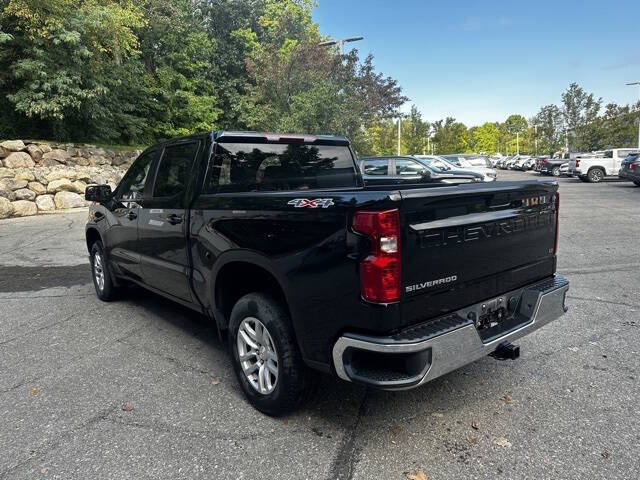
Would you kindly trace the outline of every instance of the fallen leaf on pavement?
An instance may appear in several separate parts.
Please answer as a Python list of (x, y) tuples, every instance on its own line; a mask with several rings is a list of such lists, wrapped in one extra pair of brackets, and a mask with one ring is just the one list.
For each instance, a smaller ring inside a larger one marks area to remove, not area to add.
[(220, 377), (213, 377), (211, 381), (212, 385), (217, 385), (221, 383), (221, 381)]
[(428, 480), (427, 476), (422, 469), (423, 468), (418, 468), (416, 472), (412, 474), (407, 475), (407, 480)]
[(468, 442), (475, 445), (476, 444), (478, 443), (477, 437), (473, 436), (469, 437), (468, 438)]
[(30, 391), (30, 395), (37, 395), (40, 391), (40, 387), (32, 387)]
[(601, 454), (604, 459), (608, 459), (610, 456), (610, 454), (606, 451), (602, 452)]
[(511, 448), (512, 445), (506, 438), (502, 437), (498, 437), (494, 439), (494, 444), (495, 444), (502, 447)]
[(389, 431), (394, 435), (398, 435), (401, 431), (402, 430), (400, 426), (396, 425), (392, 425), (389, 427)]
[(475, 421), (472, 421), (471, 426), (473, 429), (478, 430), (479, 428)]
[(509, 394), (505, 394), (503, 397), (503, 401), (508, 404), (512, 402), (512, 398)]
[(431, 413), (431, 416), (439, 418), (442, 418), (444, 416), (443, 413), (438, 412), (435, 412)]
[(128, 412), (129, 412), (134, 410), (134, 405), (128, 402), (124, 404), (123, 403), (122, 409), (123, 411)]

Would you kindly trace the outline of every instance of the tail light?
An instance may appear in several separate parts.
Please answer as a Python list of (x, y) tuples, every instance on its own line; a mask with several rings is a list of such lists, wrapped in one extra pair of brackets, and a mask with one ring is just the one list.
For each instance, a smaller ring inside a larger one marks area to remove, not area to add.
[(377, 303), (388, 303), (400, 300), (400, 286), (401, 282), (400, 273), (400, 228), (399, 213), (397, 209), (382, 211), (356, 211), (353, 220), (353, 230), (366, 235), (371, 239), (371, 250), (368, 256), (360, 262), (360, 272), (361, 294), (365, 300)]
[(581, 160), (577, 159), (575, 161), (575, 166), (576, 168), (580, 166), (580, 161)]
[(559, 218), (560, 197), (559, 192), (556, 192), (555, 199), (555, 225), (554, 248), (554, 256), (558, 252)]

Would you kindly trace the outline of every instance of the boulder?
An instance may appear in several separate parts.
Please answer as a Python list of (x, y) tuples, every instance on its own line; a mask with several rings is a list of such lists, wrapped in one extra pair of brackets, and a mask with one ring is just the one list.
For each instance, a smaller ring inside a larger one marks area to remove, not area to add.
[(37, 207), (35, 203), (31, 201), (25, 200), (19, 200), (11, 202), (12, 210), (12, 215), (21, 217), (24, 216), (31, 216), (37, 214)]
[(12, 206), (11, 202), (7, 199), (3, 197), (0, 196), (0, 219), (8, 218), (11, 214), (13, 209)]
[(36, 198), (35, 202), (39, 211), (47, 212), (48, 211), (54, 211), (56, 208), (53, 195), (40, 195)]
[(50, 181), (47, 186), (47, 193), (55, 193), (63, 191), (73, 191), (74, 189), (72, 182), (66, 178)]
[(15, 194), (12, 190), (0, 188), (0, 197), (9, 201), (13, 201), (17, 198)]
[(52, 151), (52, 149), (49, 145), (45, 144), (43, 144), (38, 145), (38, 146), (43, 153), (44, 154), (48, 153)]
[(27, 188), (22, 188), (24, 189), (19, 189), (14, 192), (17, 200), (27, 200), (31, 201), (35, 200), (36, 196), (36, 193), (35, 193), (31, 190)]
[(36, 181), (44, 185), (47, 185), (48, 183), (46, 176), (49, 172), (49, 170), (45, 168), (41, 168), (41, 169), (34, 170), (34, 176), (36, 177)]
[(67, 191), (61, 191), (56, 193), (54, 199), (55, 204), (58, 209), (67, 209), (72, 208), (83, 207), (86, 205), (83, 197), (79, 194)]
[(12, 152), (20, 152), (24, 150), (26, 148), (24, 142), (21, 140), (8, 140), (1, 143), (0, 142), (0, 147), (1, 147)]
[(36, 180), (35, 179), (35, 177), (33, 173), (29, 170), (25, 169), (20, 169), (22, 170), (17, 171), (14, 178), (15, 178), (19, 180), (26, 180), (27, 182)]
[(72, 182), (73, 191), (82, 195), (86, 194), (85, 193), (86, 188), (87, 184), (84, 182), (79, 180), (75, 180), (77, 181)]
[(14, 172), (10, 169), (2, 167), (0, 167), (0, 179), (5, 178), (13, 178), (14, 176)]
[(26, 180), (6, 178), (0, 180), (0, 190), (16, 190), (24, 188), (29, 184)]
[(56, 169), (51, 171), (46, 177), (49, 182), (62, 179), (68, 179), (73, 180), (77, 179), (78, 175), (75, 169), (66, 168), (64, 169)]
[(43, 153), (44, 153), (41, 149), (41, 148), (34, 144), (31, 144), (26, 147), (26, 150), (29, 154), (33, 160), (34, 162), (39, 163), (42, 159)]
[(109, 162), (104, 156), (100, 155), (97, 155), (93, 154), (95, 155), (90, 155), (88, 159), (89, 165), (94, 166), (104, 165), (109, 164)]
[(70, 156), (63, 150), (59, 149), (55, 149), (47, 153), (44, 153), (42, 157), (43, 164), (49, 164), (53, 161), (60, 164), (66, 164)]
[(28, 184), (28, 188), (33, 192), (38, 195), (42, 195), (46, 193), (46, 187), (42, 184), (39, 182), (33, 181), (35, 182), (29, 182)]
[(69, 159), (68, 163), (71, 163), (80, 166), (87, 166), (89, 165), (89, 161), (85, 158), (81, 156), (74, 156)]
[(11, 168), (32, 167), (36, 165), (29, 154), (25, 152), (14, 152), (4, 159), (4, 167)]
[(11, 152), (8, 150), (2, 147), (0, 147), (0, 159), (7, 157)]

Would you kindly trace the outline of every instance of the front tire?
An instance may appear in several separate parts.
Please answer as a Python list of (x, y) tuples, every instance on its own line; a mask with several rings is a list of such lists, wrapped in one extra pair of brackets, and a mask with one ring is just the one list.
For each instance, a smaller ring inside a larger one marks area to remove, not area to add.
[(118, 296), (119, 290), (114, 284), (112, 278), (112, 274), (104, 253), (104, 248), (101, 241), (96, 241), (92, 246), (90, 254), (90, 258), (93, 281), (97, 297), (101, 300), (107, 302), (114, 300)]
[(588, 173), (587, 177), (589, 182), (592, 183), (597, 183), (601, 182), (604, 178), (604, 171), (598, 168), (592, 168)]
[(560, 167), (554, 167), (551, 172), (552, 176), (557, 177), (559, 177), (561, 172), (560, 171)]
[(640, 180), (636, 181), (633, 182), (636, 186), (640, 187)]
[(230, 354), (234, 370), (247, 400), (258, 410), (268, 415), (279, 416), (292, 412), (308, 398), (314, 383), (314, 374), (306, 365), (299, 350), (289, 316), (283, 306), (271, 296), (263, 293), (250, 293), (240, 298), (232, 309), (228, 337)]

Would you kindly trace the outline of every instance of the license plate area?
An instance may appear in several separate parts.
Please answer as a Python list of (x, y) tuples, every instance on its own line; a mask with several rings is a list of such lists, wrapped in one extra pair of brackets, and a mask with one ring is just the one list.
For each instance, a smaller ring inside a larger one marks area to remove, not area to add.
[(512, 331), (517, 329), (531, 321), (531, 316), (524, 314), (525, 309), (520, 307), (523, 302), (523, 288), (499, 297), (479, 303), (463, 312), (467, 319), (473, 321), (479, 335), (485, 344)]

